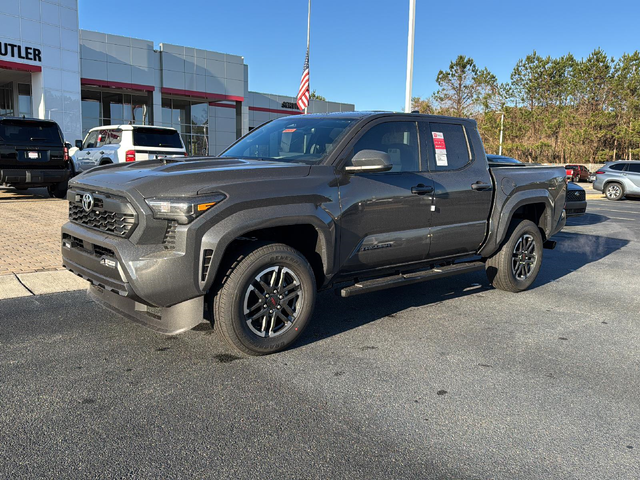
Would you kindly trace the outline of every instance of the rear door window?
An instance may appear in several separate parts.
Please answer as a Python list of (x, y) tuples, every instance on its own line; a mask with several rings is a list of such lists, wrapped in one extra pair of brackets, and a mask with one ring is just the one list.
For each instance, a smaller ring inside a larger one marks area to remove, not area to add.
[(0, 123), (0, 143), (11, 145), (11, 144), (24, 145), (34, 145), (61, 146), (63, 142), (59, 128), (57, 124), (49, 122), (43, 122), (24, 120), (5, 120)]
[(463, 126), (459, 124), (439, 123), (432, 122), (429, 124), (431, 137), (427, 139), (430, 145), (429, 149), (431, 156), (430, 169), (433, 171), (443, 171), (456, 170), (464, 167), (472, 161), (472, 151)]
[(182, 149), (183, 147), (178, 131), (168, 129), (148, 128), (135, 128), (133, 131), (133, 142), (135, 146), (171, 148)]
[(640, 164), (628, 164), (628, 168), (627, 171), (635, 173), (640, 173)]
[(627, 164), (614, 164), (609, 167), (610, 170), (618, 171), (622, 171), (625, 169), (626, 165)]

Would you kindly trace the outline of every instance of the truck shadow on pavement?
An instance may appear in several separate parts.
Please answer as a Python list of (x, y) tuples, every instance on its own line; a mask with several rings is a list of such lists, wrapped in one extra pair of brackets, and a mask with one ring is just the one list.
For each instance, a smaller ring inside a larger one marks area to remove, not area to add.
[[(482, 293), (492, 289), (483, 271), (474, 273), (366, 294), (345, 299), (334, 296), (333, 291), (323, 292), (318, 296), (314, 315), (306, 332), (292, 348), (296, 348), (316, 342), (386, 317), (392, 318), (398, 313), (413, 307), (423, 307), (454, 299)], [(558, 280), (588, 264), (598, 261), (625, 247), (630, 241), (606, 237), (568, 232), (564, 232), (553, 238), (559, 242), (555, 250), (545, 250), (542, 268), (531, 290)]]

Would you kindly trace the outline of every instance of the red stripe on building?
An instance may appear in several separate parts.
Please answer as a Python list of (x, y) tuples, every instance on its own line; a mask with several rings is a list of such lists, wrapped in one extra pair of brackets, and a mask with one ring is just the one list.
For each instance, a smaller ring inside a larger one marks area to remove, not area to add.
[(284, 110), (272, 109), (260, 107), (249, 107), (249, 110), (273, 113), (291, 115), (297, 115), (301, 114), (301, 112), (293, 110)]
[(236, 101), (240, 102), (244, 101), (244, 97), (228, 95), (217, 94), (205, 92), (194, 91), (162, 87), (161, 90), (162, 93), (170, 95), (176, 95), (192, 97), (201, 98), (212, 100), (219, 100)]
[(146, 85), (129, 83), (108, 81), (101, 80), (95, 79), (81, 78), (80, 83), (86, 86), (94, 86), (108, 88), (115, 88), (132, 90), (150, 92), (154, 91), (155, 87), (150, 85)]
[(209, 105), (215, 107), (233, 108), (233, 109), (237, 108), (235, 104), (222, 103), (218, 102), (210, 102)]
[(41, 72), (42, 68), (37, 65), (25, 64), (14, 62), (0, 60), (0, 68), (3, 69), (14, 70), (18, 71), (31, 72)]

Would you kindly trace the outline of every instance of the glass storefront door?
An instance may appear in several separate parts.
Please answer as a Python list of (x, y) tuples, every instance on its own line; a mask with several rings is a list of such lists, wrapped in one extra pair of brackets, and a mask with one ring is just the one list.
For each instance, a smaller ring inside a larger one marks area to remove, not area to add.
[(162, 126), (172, 127), (179, 131), (189, 155), (196, 156), (207, 156), (209, 152), (209, 106), (208, 102), (202, 102), (179, 99), (163, 98), (162, 103)]
[[(31, 88), (30, 84), (8, 81), (10, 82), (0, 82), (0, 116), (7, 116), (32, 117)], [(15, 94), (17, 92), (17, 98)]]
[(13, 99), (13, 82), (9, 82), (0, 84), (0, 116), (14, 116)]

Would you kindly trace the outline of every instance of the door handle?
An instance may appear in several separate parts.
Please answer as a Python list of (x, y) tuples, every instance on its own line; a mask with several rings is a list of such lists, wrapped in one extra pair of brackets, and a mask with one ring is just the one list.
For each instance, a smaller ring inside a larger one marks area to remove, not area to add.
[(99, 152), (101, 155), (105, 153), (104, 151), (101, 151)]
[(481, 191), (491, 190), (492, 188), (492, 184), (484, 183), (480, 181), (478, 181), (471, 185), (472, 190)]
[(413, 194), (422, 195), (430, 193), (432, 193), (434, 190), (432, 186), (426, 186), (423, 184), (419, 184), (411, 188), (411, 193)]

